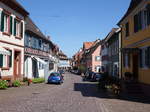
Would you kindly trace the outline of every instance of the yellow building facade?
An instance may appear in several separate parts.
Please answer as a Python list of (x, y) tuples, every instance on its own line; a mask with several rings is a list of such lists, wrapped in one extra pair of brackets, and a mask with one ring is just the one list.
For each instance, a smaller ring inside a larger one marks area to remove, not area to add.
[(127, 72), (129, 72), (131, 73), (133, 77), (132, 78), (137, 80), (139, 82), (145, 84), (150, 84), (150, 0), (131, 0), (131, 2), (128, 11), (118, 24), (121, 27), (122, 31), (122, 44), (122, 76), (124, 77)]

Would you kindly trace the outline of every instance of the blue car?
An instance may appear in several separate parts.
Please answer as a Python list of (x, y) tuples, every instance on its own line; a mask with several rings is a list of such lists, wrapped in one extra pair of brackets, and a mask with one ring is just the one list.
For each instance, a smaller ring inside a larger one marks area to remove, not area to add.
[(63, 83), (63, 77), (60, 73), (54, 72), (53, 73), (52, 72), (48, 78), (48, 83), (61, 84)]

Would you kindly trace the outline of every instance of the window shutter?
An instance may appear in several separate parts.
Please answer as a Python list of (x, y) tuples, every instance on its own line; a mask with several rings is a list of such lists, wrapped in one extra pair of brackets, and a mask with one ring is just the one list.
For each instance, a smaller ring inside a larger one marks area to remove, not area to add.
[(4, 55), (0, 54), (0, 67), (3, 67), (3, 56)]
[(138, 30), (137, 25), (138, 27), (138, 15), (135, 15), (134, 18), (134, 32), (136, 33)]
[(125, 61), (125, 53), (123, 53), (123, 65), (125, 68), (126, 63), (125, 65), (126, 62)]
[(14, 19), (14, 36), (16, 36), (16, 19)]
[(140, 48), (139, 54), (139, 58), (140, 68), (142, 68), (143, 67), (142, 62), (142, 54), (143, 54), (141, 49)]
[(13, 33), (12, 29), (14, 28), (12, 28), (13, 26), (12, 20), (13, 20), (12, 16), (10, 16), (10, 34), (14, 34)]
[(9, 59), (9, 67), (12, 67), (12, 52), (13, 51), (9, 50), (10, 54)]
[(148, 47), (148, 48), (147, 52), (148, 50), (147, 55), (147, 65), (150, 69), (150, 47)]
[(142, 29), (142, 12), (139, 12), (138, 17), (138, 31)]
[(130, 36), (129, 35), (129, 23), (130, 22), (126, 23), (126, 37)]
[(21, 22), (21, 37), (23, 37), (24, 32), (23, 27), (23, 25), (24, 27), (23, 22)]
[(1, 31), (4, 32), (4, 13), (2, 11), (1, 18)]
[(147, 48), (144, 50), (145, 54), (145, 65), (148, 66), (148, 48)]
[(148, 10), (147, 11), (147, 25), (150, 25), (150, 9)]
[(130, 67), (130, 53), (128, 53), (128, 67)]

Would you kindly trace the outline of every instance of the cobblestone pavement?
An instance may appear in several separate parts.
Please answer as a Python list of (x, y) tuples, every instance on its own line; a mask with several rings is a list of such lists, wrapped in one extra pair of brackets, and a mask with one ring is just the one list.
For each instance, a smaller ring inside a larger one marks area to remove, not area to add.
[(125, 99), (121, 98), (115, 98), (98, 90), (96, 84), (91, 82), (82, 82), (82, 80), (80, 76), (75, 75), (67, 73), (66, 75), (65, 73), (65, 80), (63, 84), (61, 85), (35, 84), (37, 85), (26, 86), (19, 88), (11, 88), (7, 90), (4, 90), (0, 91), (0, 112), (150, 112), (150, 103), (139, 101), (141, 100), (136, 100), (136, 101), (129, 98)]

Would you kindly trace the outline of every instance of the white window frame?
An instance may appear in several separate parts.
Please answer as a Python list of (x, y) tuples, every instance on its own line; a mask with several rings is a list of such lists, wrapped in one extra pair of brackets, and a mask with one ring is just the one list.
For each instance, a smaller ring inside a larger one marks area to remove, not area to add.
[(8, 62), (10, 61), (8, 57), (8, 55), (1, 54), (3, 55), (3, 66), (0, 68), (9, 68), (9, 66)]
[(22, 34), (21, 29), (21, 21), (17, 19), (16, 20), (16, 37), (22, 38), (21, 32)]
[(95, 61), (101, 61), (101, 57), (99, 56), (95, 56)]
[(145, 52), (147, 48), (147, 47), (148, 46), (144, 47), (141, 48), (142, 52), (142, 58), (141, 63), (142, 61), (142, 67), (140, 68), (144, 69), (148, 69), (148, 68), (145, 62), (146, 61), (145, 57), (146, 53)]
[(4, 31), (5, 33), (9, 33), (9, 15), (5, 13), (4, 14)]

